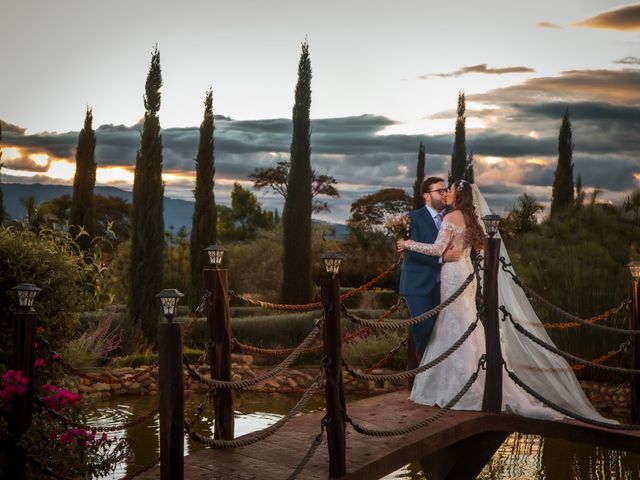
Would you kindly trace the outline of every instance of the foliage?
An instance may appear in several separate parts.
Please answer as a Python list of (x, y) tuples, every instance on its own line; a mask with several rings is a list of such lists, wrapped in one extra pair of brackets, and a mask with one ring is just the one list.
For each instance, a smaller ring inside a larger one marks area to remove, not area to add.
[(129, 293), (128, 300), (130, 317), (133, 324), (142, 330), (149, 341), (155, 341), (159, 311), (159, 304), (154, 296), (161, 290), (163, 281), (163, 269), (162, 262), (164, 246), (163, 197), (164, 189), (162, 179), (162, 143), (158, 113), (161, 101), (160, 89), (162, 82), (159, 51), (156, 46), (152, 53), (151, 63), (146, 82), (144, 99), (145, 113), (140, 149), (137, 155), (133, 191), (132, 233)]
[(511, 237), (534, 230), (537, 227), (538, 221), (537, 215), (544, 210), (544, 206), (539, 203), (536, 198), (524, 192), (518, 199), (518, 203), (509, 209), (505, 219), (501, 222), (500, 227), (501, 232), (504, 237)]
[(574, 145), (572, 141), (572, 129), (568, 107), (563, 116), (558, 139), (558, 162), (553, 181), (552, 192), (551, 208), (550, 212), (552, 216), (573, 205), (574, 199), (573, 168), (573, 151)]
[(190, 243), (190, 291), (188, 296), (189, 304), (195, 309), (203, 292), (202, 279), (202, 271), (207, 261), (205, 248), (216, 243), (216, 234), (217, 214), (214, 193), (214, 132), (213, 95), (211, 87), (206, 93), (204, 104), (205, 108), (203, 120), (200, 126), (200, 136), (196, 164), (196, 187), (194, 191), (195, 203), (192, 224)]
[(62, 349), (62, 355), (66, 360), (77, 368), (95, 367), (111, 353), (119, 347), (121, 342), (121, 329), (113, 326), (112, 316), (108, 316), (99, 319), (96, 324), (84, 325), (83, 333), (78, 337), (68, 342)]
[(403, 189), (393, 188), (384, 188), (374, 193), (358, 198), (350, 207), (351, 216), (346, 223), (350, 228), (368, 232), (381, 229), (387, 216), (404, 213), (411, 209), (412, 205), (412, 199)]
[[(287, 185), (291, 163), (290, 161), (278, 161), (275, 167), (263, 168), (256, 168), (249, 176), (254, 182), (254, 188), (259, 189), (266, 188), (272, 190), (274, 194), (280, 194), (286, 201), (287, 195)], [(311, 172), (311, 189), (313, 201), (312, 208), (312, 213), (329, 212), (330, 208), (327, 202), (320, 201), (315, 197), (324, 196), (334, 198), (339, 198), (339, 193), (336, 187), (337, 181), (333, 176), (325, 175), (317, 175), (313, 169)]]
[(282, 260), (283, 276), (280, 299), (284, 303), (305, 303), (311, 299), (311, 232), (312, 192), (311, 185), (312, 173), (310, 161), (311, 150), (310, 143), (310, 125), (311, 83), (312, 75), (308, 44), (305, 40), (302, 46), (298, 69), (298, 79), (295, 92), (295, 101), (293, 109), (293, 130), (291, 148), (291, 167), (287, 183), (288, 187), (283, 214), (283, 253)]
[(459, 180), (464, 179), (472, 183), (474, 178), (473, 170), (472, 159), (467, 157), (466, 142), (466, 119), (465, 115), (466, 105), (465, 96), (464, 92), (459, 92), (457, 106), (457, 115), (455, 129), (455, 134), (453, 150), (451, 157), (451, 168), (448, 181), (450, 185)]
[(416, 170), (416, 179), (413, 186), (413, 209), (417, 209), (424, 206), (424, 199), (421, 190), (422, 185), (425, 175), (425, 148), (422, 142), (420, 142), (417, 165)]
[(83, 130), (80, 131), (76, 153), (76, 169), (74, 177), (72, 203), (71, 201), (70, 223), (72, 233), (86, 231), (87, 235), (80, 236), (78, 240), (80, 246), (84, 251), (90, 248), (91, 239), (95, 234), (95, 212), (94, 191), (97, 166), (95, 156), (96, 137), (92, 125), (92, 109), (87, 107)]
[(273, 216), (271, 212), (263, 211), (255, 195), (250, 191), (242, 187), (238, 182), (234, 182), (233, 188), (231, 194), (231, 207), (221, 206), (218, 207), (217, 228), (219, 237), (222, 243), (241, 241), (253, 240), (256, 236), (258, 229), (269, 229), (273, 227)]
[(191, 295), (190, 270), (190, 246), (188, 238), (188, 233), (183, 225), (175, 235), (173, 232), (174, 226), (170, 224), (168, 232), (165, 232), (165, 248), (163, 260), (164, 270), (163, 276), (165, 285), (171, 288), (175, 288), (187, 296)]
[[(386, 353), (397, 347), (406, 337), (406, 333), (392, 332), (384, 334), (373, 334), (360, 338), (343, 346), (344, 351), (343, 356), (345, 361), (352, 367), (366, 368), (382, 359)], [(407, 353), (406, 346), (403, 346), (385, 367), (403, 370), (407, 368)]]
[[(341, 271), (341, 278), (344, 286), (357, 286), (369, 280), (392, 264), (396, 256), (394, 245), (395, 240), (381, 232), (349, 227), (349, 233), (341, 245), (341, 251), (345, 257)], [(391, 275), (377, 286), (384, 287), (390, 287), (394, 284), (395, 276)]]

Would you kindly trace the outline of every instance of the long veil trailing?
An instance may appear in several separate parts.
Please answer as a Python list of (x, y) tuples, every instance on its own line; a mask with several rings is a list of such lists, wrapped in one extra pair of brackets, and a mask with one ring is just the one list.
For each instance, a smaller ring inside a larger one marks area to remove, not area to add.
[[(565, 359), (535, 344), (517, 331), (510, 321), (500, 321), (500, 333), (503, 356), (508, 368), (514, 372), (522, 381), (544, 397), (570, 411), (595, 420), (614, 423), (615, 421), (602, 417), (591, 404), (580, 385), (571, 367)], [(503, 305), (515, 320), (541, 340), (553, 345), (553, 343), (522, 289), (516, 285), (508, 273), (499, 268), (498, 279), (498, 289), (499, 305)], [(472, 184), (474, 204), (480, 225), (485, 228), (481, 218), (492, 213), (478, 187)], [(503, 241), (499, 253), (510, 264), (509, 256)], [(503, 382), (513, 382), (508, 376), (504, 376)]]

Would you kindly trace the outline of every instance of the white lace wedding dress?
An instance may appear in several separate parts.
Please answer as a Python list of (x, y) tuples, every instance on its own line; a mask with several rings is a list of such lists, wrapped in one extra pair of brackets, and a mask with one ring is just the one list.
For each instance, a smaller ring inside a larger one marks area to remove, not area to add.
[[(545, 397), (571, 411), (595, 420), (616, 423), (601, 416), (589, 402), (571, 368), (563, 358), (549, 353), (518, 334), (509, 322), (500, 322), (500, 334), (503, 356), (507, 366), (529, 385)], [(416, 376), (410, 399), (419, 404), (443, 406), (455, 397), (477, 367), (479, 359), (485, 351), (484, 327), (480, 323), (462, 345), (440, 364)], [(439, 314), (435, 327), (422, 359), (421, 366), (431, 361), (453, 345), (476, 319), (475, 297), (477, 285), (475, 279), (462, 294)], [(454, 243), (464, 249), (463, 257), (457, 262), (444, 263), (441, 272), (441, 300), (448, 299), (474, 270), (470, 255), (471, 249), (464, 239), (465, 228), (451, 224), (444, 219), (435, 244), (427, 244), (408, 240), (404, 246), (409, 250), (429, 255), (441, 256), (449, 244)], [(499, 273), (499, 302), (538, 337), (548, 343), (552, 342), (524, 294), (504, 271)], [(503, 373), (503, 399), (502, 410), (528, 417), (553, 420), (565, 417), (531, 397)], [(461, 410), (481, 410), (484, 388), (484, 370), (480, 370), (480, 377), (453, 408)], [(476, 213), (479, 218), (489, 212), (488, 206), (473, 184)], [(508, 256), (503, 246), (500, 254), (508, 260)]]

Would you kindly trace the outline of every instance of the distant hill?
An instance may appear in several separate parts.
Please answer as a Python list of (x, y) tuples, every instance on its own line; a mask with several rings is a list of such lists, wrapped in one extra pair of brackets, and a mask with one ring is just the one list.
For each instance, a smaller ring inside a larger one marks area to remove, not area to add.
[[(48, 201), (66, 194), (72, 194), (72, 186), (67, 185), (29, 184), (1, 183), (1, 187), (3, 192), (5, 209), (10, 219), (20, 219), (24, 217), (24, 208), (21, 203), (21, 199), (33, 196), (37, 203)], [(164, 218), (165, 228), (172, 224), (178, 230), (182, 225), (190, 232), (194, 207), (194, 202), (164, 197)], [(115, 187), (101, 186), (95, 186), (95, 193), (105, 196), (111, 196), (120, 197), (131, 203), (132, 199), (132, 193)], [(340, 240), (348, 233), (345, 225), (328, 223), (335, 228), (335, 237), (330, 237)]]

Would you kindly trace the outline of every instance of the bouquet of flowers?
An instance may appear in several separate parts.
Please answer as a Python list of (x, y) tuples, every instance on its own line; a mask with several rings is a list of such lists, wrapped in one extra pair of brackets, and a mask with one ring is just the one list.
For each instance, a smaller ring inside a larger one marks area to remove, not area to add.
[(385, 220), (384, 226), (386, 230), (393, 234), (399, 239), (408, 239), (410, 231), (410, 218), (408, 214), (402, 214), (398, 215), (392, 215), (388, 216)]

